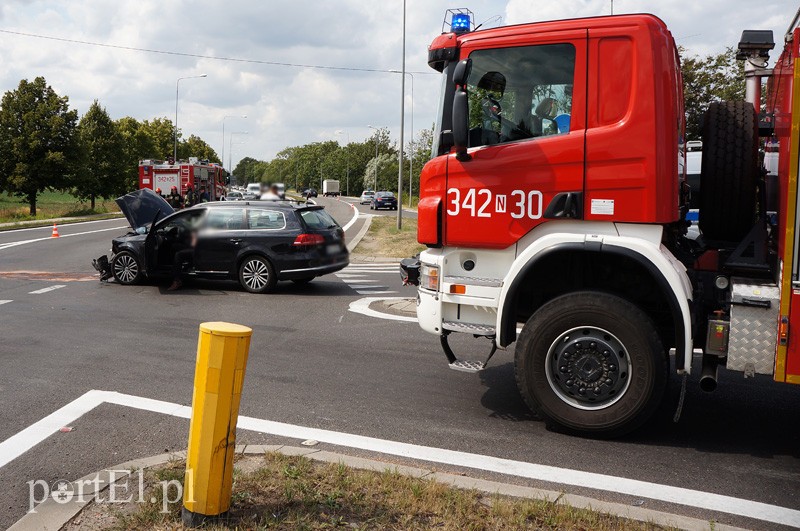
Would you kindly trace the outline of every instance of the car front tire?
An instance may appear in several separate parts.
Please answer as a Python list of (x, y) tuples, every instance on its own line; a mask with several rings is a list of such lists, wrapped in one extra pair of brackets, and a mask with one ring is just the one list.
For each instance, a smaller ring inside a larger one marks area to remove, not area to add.
[(242, 287), (247, 291), (251, 293), (267, 293), (273, 289), (277, 281), (274, 269), (270, 263), (266, 258), (259, 256), (249, 256), (244, 259), (239, 268), (239, 280)]
[(122, 251), (116, 254), (112, 260), (111, 266), (113, 275), (116, 281), (123, 285), (134, 285), (141, 282), (143, 275), (141, 265), (137, 256), (128, 251)]

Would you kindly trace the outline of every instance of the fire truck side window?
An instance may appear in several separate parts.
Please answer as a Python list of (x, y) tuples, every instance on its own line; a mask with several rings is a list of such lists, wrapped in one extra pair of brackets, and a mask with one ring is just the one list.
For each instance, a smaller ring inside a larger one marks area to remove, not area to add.
[(568, 133), (572, 106), (572, 88), (574, 83), (575, 49), (572, 44), (549, 44), (545, 45), (478, 50), (471, 53), (472, 67), (468, 82), (470, 131), (469, 136), (469, 147), (489, 145), (564, 133)]

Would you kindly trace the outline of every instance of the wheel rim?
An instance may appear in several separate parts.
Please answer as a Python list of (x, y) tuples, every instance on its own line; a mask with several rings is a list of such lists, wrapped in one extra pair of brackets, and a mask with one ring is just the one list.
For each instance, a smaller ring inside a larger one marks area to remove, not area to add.
[(126, 254), (120, 256), (115, 260), (114, 271), (116, 278), (123, 282), (128, 283), (133, 281), (138, 274), (138, 265), (135, 259), (130, 255)]
[(269, 273), (267, 265), (263, 262), (259, 260), (250, 260), (244, 264), (242, 276), (245, 284), (249, 289), (258, 290), (263, 289), (267, 284), (269, 280)]
[(549, 349), (545, 362), (545, 370), (549, 386), (561, 400), (574, 407), (585, 410), (597, 410), (609, 407), (621, 399), (630, 385), (630, 357), (623, 343), (611, 333), (598, 327), (585, 326), (571, 329), (558, 336)]

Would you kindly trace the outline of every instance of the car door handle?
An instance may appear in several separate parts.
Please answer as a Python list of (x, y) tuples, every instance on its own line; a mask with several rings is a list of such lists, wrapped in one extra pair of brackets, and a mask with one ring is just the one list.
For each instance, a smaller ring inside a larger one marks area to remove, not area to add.
[(237, 244), (238, 244), (242, 242), (242, 239), (238, 238), (232, 238), (228, 240), (232, 243)]

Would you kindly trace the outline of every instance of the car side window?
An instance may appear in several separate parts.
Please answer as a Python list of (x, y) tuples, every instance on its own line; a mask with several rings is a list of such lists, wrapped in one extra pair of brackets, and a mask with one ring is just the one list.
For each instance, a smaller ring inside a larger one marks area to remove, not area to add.
[(206, 221), (206, 228), (213, 230), (243, 230), (245, 226), (243, 209), (235, 208), (217, 208), (210, 209)]
[(165, 223), (158, 226), (157, 230), (167, 232), (173, 231), (192, 230), (196, 229), (202, 219), (205, 209), (192, 209), (180, 213), (174, 216)]
[(249, 229), (262, 229), (279, 230), (286, 227), (286, 220), (283, 212), (263, 209), (249, 209), (247, 216)]
[(576, 53), (575, 47), (570, 43), (478, 50), (471, 53), (472, 66), (467, 83), (469, 107), (469, 147), (490, 145), (569, 132)]

